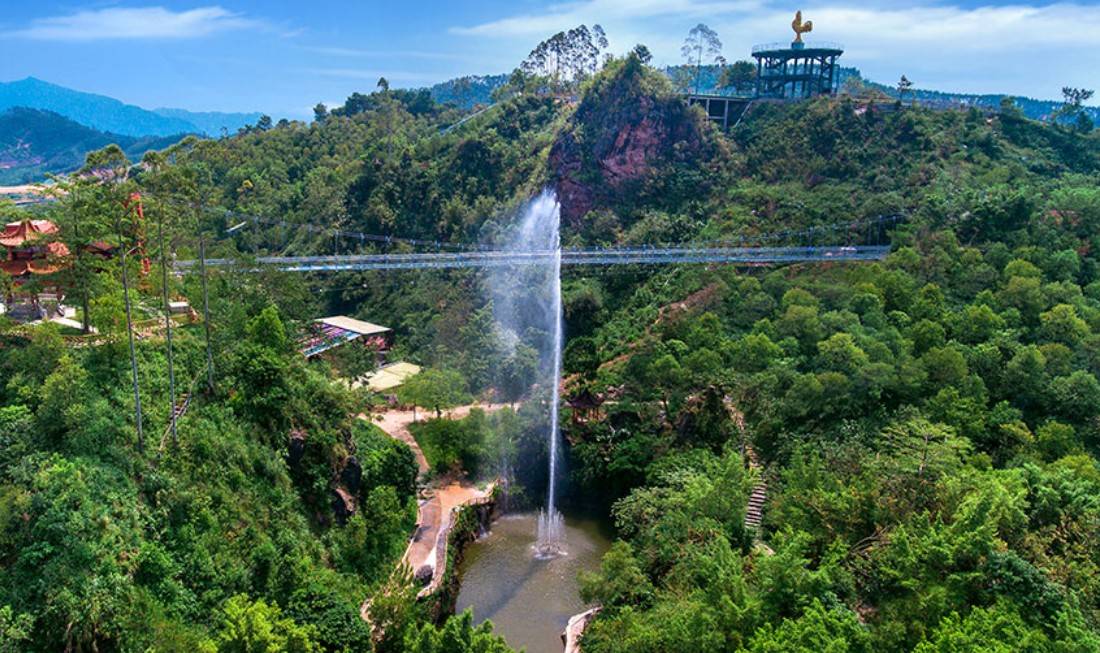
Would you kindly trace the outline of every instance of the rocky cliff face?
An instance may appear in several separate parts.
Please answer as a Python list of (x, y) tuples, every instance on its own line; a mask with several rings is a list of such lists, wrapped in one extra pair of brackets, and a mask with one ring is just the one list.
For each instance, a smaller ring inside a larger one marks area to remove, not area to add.
[(659, 198), (663, 175), (670, 174), (676, 166), (711, 159), (721, 148), (704, 118), (688, 108), (684, 100), (673, 92), (666, 79), (632, 59), (613, 64), (595, 80), (551, 149), (549, 162), (565, 221), (575, 228), (592, 209), (633, 204)]

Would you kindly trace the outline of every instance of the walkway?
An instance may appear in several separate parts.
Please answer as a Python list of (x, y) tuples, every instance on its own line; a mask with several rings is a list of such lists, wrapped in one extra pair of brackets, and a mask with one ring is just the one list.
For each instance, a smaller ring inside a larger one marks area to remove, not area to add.
[(759, 458), (748, 437), (743, 413), (734, 405), (731, 397), (726, 395), (723, 402), (741, 437), (743, 455), (750, 471), (757, 475), (757, 480), (752, 489), (748, 499), (743, 523), (746, 529), (752, 532), (756, 541), (760, 543), (760, 529), (762, 522), (763, 511), (767, 498), (767, 471)]
[[(363, 270), (486, 268), (547, 265), (559, 261), (562, 266), (587, 265), (674, 264), (721, 263), (729, 264), (762, 265), (808, 262), (871, 261), (884, 259), (890, 251), (889, 246), (859, 246), (831, 245), (825, 246), (782, 247), (633, 247), (508, 252), (504, 251), (479, 251), (391, 254), (359, 254), (320, 256), (264, 256), (254, 259), (259, 266), (270, 266), (286, 272), (311, 272)], [(206, 267), (230, 267), (238, 264), (234, 259), (216, 258), (205, 260)], [(173, 264), (178, 273), (199, 265), (195, 260), (181, 260)], [(262, 268), (257, 267), (243, 271), (254, 271)]]
[[(485, 500), (492, 495), (494, 483), (482, 488), (466, 481), (447, 480), (440, 487), (428, 487), (424, 491), (425, 498), (419, 501), (417, 527), (402, 557), (402, 562), (408, 564), (415, 575), (426, 567), (430, 568), (432, 577), (418, 595), (425, 596), (435, 591), (442, 579), (442, 573), (445, 569), (447, 537), (451, 526), (454, 511), (465, 504)], [(372, 419), (375, 415), (359, 414), (359, 418), (376, 424), (390, 436), (408, 445), (414, 454), (421, 478), (425, 477), (430, 470), (427, 460), (408, 427), (414, 420), (414, 410), (390, 410), (378, 415), (379, 419)], [(457, 407), (444, 413), (446, 418), (459, 419), (467, 416), (476, 407), (490, 413), (503, 408), (507, 404), (487, 404), (479, 403)], [(431, 411), (415, 411), (416, 418), (422, 419), (432, 416)]]
[(599, 612), (601, 607), (597, 606), (571, 617), (568, 621), (565, 629), (562, 634), (562, 639), (565, 653), (581, 653), (581, 639), (586, 628)]
[(773, 555), (774, 551), (763, 541), (761, 528), (764, 508), (767, 501), (767, 470), (747, 437), (744, 415), (733, 405), (731, 397), (726, 396), (724, 402), (731, 417), (741, 434), (743, 445), (743, 454), (750, 472), (757, 475), (757, 479), (750, 493), (743, 522), (745, 528), (752, 534), (755, 548), (766, 555)]
[(443, 573), (446, 567), (447, 542), (456, 509), (467, 504), (485, 500), (491, 497), (495, 484), (490, 484), (483, 489), (466, 482), (451, 482), (443, 487), (432, 491), (432, 495), (420, 503), (417, 530), (403, 557), (403, 561), (419, 576), (421, 571), (426, 567), (431, 569), (431, 579), (417, 594), (422, 597), (432, 594), (443, 580)]
[(767, 487), (766, 472), (751, 444), (746, 444), (745, 452), (749, 468), (758, 474), (758, 479), (751, 492), (748, 501), (743, 525), (754, 534), (754, 538), (759, 540), (764, 506), (767, 499)]

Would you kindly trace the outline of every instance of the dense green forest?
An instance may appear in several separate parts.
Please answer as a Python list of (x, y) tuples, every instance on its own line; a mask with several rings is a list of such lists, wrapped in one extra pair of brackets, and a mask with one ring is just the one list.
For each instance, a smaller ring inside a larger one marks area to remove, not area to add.
[[(155, 272), (141, 276), (138, 261), (80, 262), (62, 273), (100, 337), (67, 337), (50, 327), (4, 326), (0, 404), (0, 649), (42, 651), (507, 651), (501, 641), (464, 614), (433, 625), (413, 599), (407, 577), (392, 573), (415, 520), (416, 467), (410, 451), (354, 416), (376, 399), (332, 381), (341, 363), (305, 364), (293, 345), (312, 318), (335, 311), (386, 323), (399, 333), (395, 355), (433, 368), (454, 388), (428, 409), (469, 397), (522, 398), (529, 363), (522, 348), (502, 351), (483, 278), (476, 272), (341, 273), (323, 277), (215, 272), (210, 284), (213, 387), (209, 389), (203, 324), (174, 329), (175, 382), (197, 394), (176, 444), (168, 432), (168, 365), (163, 337), (144, 337), (136, 345), (145, 418), (144, 443), (135, 429), (125, 309), (129, 289), (137, 320), (156, 321), (160, 295), (158, 223), (168, 228), (163, 247), (189, 259), (203, 232), (212, 252), (242, 259), (265, 252), (401, 251), (407, 244), (350, 243), (332, 229), (456, 243), (494, 242), (529, 198), (550, 185), (562, 200), (563, 240), (570, 245), (645, 244), (736, 239), (889, 215), (905, 215), (888, 233), (894, 250), (884, 262), (739, 269), (721, 266), (569, 270), (563, 278), (566, 392), (613, 398), (584, 423), (564, 417), (571, 503), (611, 515), (619, 538), (598, 572), (583, 578), (584, 596), (604, 606), (583, 638), (584, 651), (1031, 651), (1100, 651), (1100, 380), (1100, 139), (1093, 133), (1033, 122), (1015, 111), (869, 110), (842, 97), (759, 106), (726, 135), (684, 104), (665, 77), (633, 55), (611, 61), (576, 88), (576, 99), (539, 91), (541, 81), (514, 74), (496, 107), (449, 131), (463, 114), (420, 93), (380, 88), (304, 123), (264, 124), (220, 141), (189, 139), (133, 168), (114, 149), (95, 154), (59, 202), (41, 209), (64, 227), (130, 245), (143, 227)], [(505, 414), (423, 422), (416, 432), (433, 468), (489, 475), (506, 462), (533, 497), (545, 481), (543, 444)], [(763, 475), (770, 485), (759, 531), (743, 525), (748, 494)], [(168, 288), (201, 306), (201, 281), (193, 270)], [(358, 508), (350, 518), (332, 505), (333, 488), (351, 490)], [(138, 224), (125, 198), (144, 192), (146, 224)], [(376, 631), (358, 618), (367, 597)], [(840, 232), (854, 244), (870, 235)]]

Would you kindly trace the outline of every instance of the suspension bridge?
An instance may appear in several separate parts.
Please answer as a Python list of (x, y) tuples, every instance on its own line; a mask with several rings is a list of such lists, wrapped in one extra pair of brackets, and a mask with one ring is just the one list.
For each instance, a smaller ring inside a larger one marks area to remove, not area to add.
[[(371, 242), (386, 247), (395, 244), (436, 250), (427, 252), (396, 252), (317, 255), (262, 255), (238, 258), (207, 258), (203, 260), (177, 260), (173, 264), (176, 271), (182, 273), (203, 265), (211, 267), (233, 267), (246, 270), (273, 269), (288, 272), (312, 273), (350, 271), (522, 267), (551, 265), (560, 257), (561, 266), (602, 266), (651, 264), (727, 264), (751, 266), (822, 262), (871, 261), (884, 259), (891, 249), (888, 245), (866, 244), (809, 244), (824, 240), (854, 242), (874, 240), (866, 235), (875, 230), (881, 235), (886, 225), (902, 220), (904, 216), (892, 215), (860, 221), (815, 227), (800, 231), (761, 235), (736, 241), (616, 247), (564, 248), (559, 250), (517, 251), (493, 249), (491, 245), (425, 241), (323, 228), (315, 225), (299, 225), (251, 216), (230, 229), (230, 234), (251, 222), (273, 224), (324, 233), (333, 237), (334, 249), (340, 240), (362, 243)], [(759, 243), (792, 242), (809, 243), (800, 245), (761, 245), (745, 246), (747, 242)]]
[[(807, 246), (803, 247), (734, 247), (722, 248), (660, 247), (546, 250), (542, 251), (491, 251), (309, 256), (262, 256), (254, 259), (255, 265), (287, 272), (318, 272), (386, 270), (519, 267), (524, 266), (542, 266), (551, 264), (560, 256), (561, 266), (698, 263), (716, 263), (750, 265), (763, 265), (806, 262), (881, 260), (890, 252), (890, 246)], [(206, 266), (223, 267), (238, 265), (238, 260), (226, 258), (212, 258), (205, 261)], [(182, 260), (175, 263), (176, 270), (184, 271), (200, 265), (197, 260)]]

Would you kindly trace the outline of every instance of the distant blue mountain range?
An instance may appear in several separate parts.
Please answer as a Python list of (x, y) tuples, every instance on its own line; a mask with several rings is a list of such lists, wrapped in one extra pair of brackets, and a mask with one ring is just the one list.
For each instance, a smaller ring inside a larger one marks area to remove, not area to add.
[(0, 84), (0, 112), (10, 108), (21, 107), (50, 111), (97, 131), (132, 136), (164, 136), (190, 133), (217, 136), (224, 130), (234, 134), (238, 128), (255, 123), (261, 114), (255, 113), (190, 112), (185, 110), (164, 108), (149, 110), (105, 96), (77, 91), (34, 78), (29, 78)]

